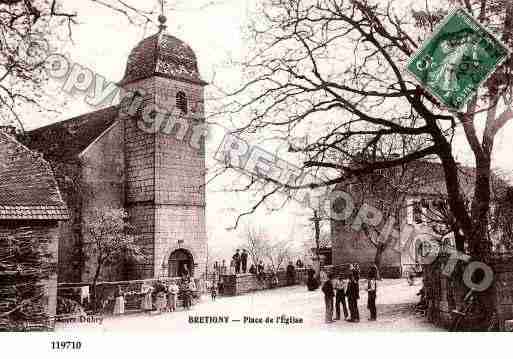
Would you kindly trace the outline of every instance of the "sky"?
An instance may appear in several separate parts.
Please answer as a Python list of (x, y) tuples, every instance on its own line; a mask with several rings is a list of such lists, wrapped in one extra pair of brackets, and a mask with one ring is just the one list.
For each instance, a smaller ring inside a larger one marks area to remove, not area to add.
[[(246, 51), (242, 29), (248, 20), (253, 4), (250, 0), (218, 0), (214, 6), (210, 0), (169, 0), (166, 7), (167, 25), (167, 32), (187, 42), (196, 53), (202, 78), (208, 82), (221, 77), (224, 83), (237, 82), (242, 79), (239, 69), (230, 67), (227, 60), (240, 58)], [(123, 16), (116, 15), (110, 10), (100, 8), (85, 0), (76, 1), (66, 0), (64, 3), (67, 9), (75, 9), (80, 15), (80, 24), (73, 27), (73, 43), (63, 42), (59, 51), (65, 54), (71, 60), (89, 68), (108, 79), (114, 81), (120, 80), (123, 76), (129, 51), (142, 39), (153, 34), (157, 31), (156, 25), (140, 26), (131, 25)], [(238, 214), (247, 208), (249, 197), (244, 194), (235, 195), (220, 191), (216, 185), (208, 185), (207, 190), (207, 228), (211, 253), (218, 257), (228, 258), (233, 250), (243, 244), (244, 240), (236, 231), (226, 229), (233, 225)], [(293, 239), (293, 244), (298, 251), (304, 240), (313, 236), (309, 219), (310, 212), (296, 205), (292, 205), (279, 212), (268, 213), (264, 210), (259, 211), (249, 219), (254, 225), (263, 227), (275, 239)], [(83, 102), (84, 97), (79, 95), (69, 96), (64, 93), (58, 93), (59, 113), (54, 112), (32, 119), (27, 126), (29, 129), (53, 122), (61, 121), (96, 109)], [(506, 171), (513, 171), (512, 150), (513, 122), (509, 122), (497, 137), (494, 155), (494, 165)], [(472, 155), (461, 134), (456, 138), (458, 149), (458, 161), (472, 165)], [(140, 7), (144, 6), (149, 10), (159, 11), (158, 0), (131, 0), (130, 3)], [(207, 157), (211, 158), (219, 142), (218, 136), (207, 145)]]
[[(251, 7), (248, 0), (221, 0), (213, 1), (203, 0), (181, 1), (176, 2), (169, 0), (165, 11), (167, 18), (167, 32), (189, 44), (196, 53), (202, 78), (209, 83), (214, 80), (228, 83), (241, 81), (240, 71), (227, 65), (229, 59), (240, 58), (245, 51), (242, 30)], [(156, 33), (158, 29), (154, 23), (144, 26), (132, 25), (122, 16), (118, 15), (107, 9), (92, 5), (86, 0), (74, 1), (66, 0), (64, 3), (68, 11), (75, 10), (79, 15), (79, 23), (72, 28), (72, 42), (66, 41), (65, 32), (55, 35), (63, 40), (55, 44), (60, 48), (54, 50), (63, 54), (71, 61), (87, 68), (111, 81), (118, 82), (123, 76), (128, 56), (133, 47), (141, 40)], [(211, 257), (229, 259), (235, 249), (242, 246), (246, 242), (241, 234), (247, 224), (262, 228), (271, 240), (284, 240), (294, 236), (291, 245), (294, 251), (303, 252), (303, 239), (311, 237), (312, 227), (308, 219), (308, 212), (296, 205), (271, 215), (262, 209), (239, 226), (238, 230), (230, 229), (234, 226), (237, 215), (247, 209), (248, 196), (243, 194), (233, 194), (220, 191), (218, 185), (223, 186), (223, 182), (218, 181), (207, 186), (207, 232), (209, 239), (209, 252)], [(83, 93), (68, 94), (60, 89), (62, 82), (56, 82), (49, 85), (49, 92), (54, 93), (52, 108), (58, 110), (32, 116), (24, 124), (27, 130), (63, 120), (99, 109), (85, 103)], [(159, 11), (158, 0), (133, 0), (129, 3), (157, 12), (153, 17), (156, 22)], [(223, 132), (216, 131), (217, 135), (207, 143), (207, 162), (211, 160), (222, 139)], [(207, 99), (210, 94), (207, 87)]]

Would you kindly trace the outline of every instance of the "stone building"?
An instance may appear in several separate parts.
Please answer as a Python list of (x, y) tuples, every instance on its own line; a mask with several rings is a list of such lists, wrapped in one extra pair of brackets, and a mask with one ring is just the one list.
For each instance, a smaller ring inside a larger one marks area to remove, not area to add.
[[(48, 326), (47, 319), (52, 319), (55, 314), (57, 289), (57, 260), (59, 236), (59, 224), (68, 219), (68, 213), (49, 164), (38, 155), (16, 141), (13, 135), (6, 134), (0, 129), (0, 305), (0, 330), (20, 330), (41, 329)], [(30, 300), (30, 305), (19, 307), (25, 300)], [(1, 315), (10, 312), (10, 316)], [(21, 311), (25, 315), (18, 315)]]
[[(388, 228), (396, 231), (396, 236), (389, 236), (390, 243), (382, 247), (381, 262), (381, 272), (384, 277), (399, 277), (403, 275), (420, 261), (421, 239), (436, 236), (443, 239), (444, 245), (455, 247), (454, 239), (451, 233), (445, 235), (448, 209), (443, 168), (439, 162), (428, 160), (420, 160), (409, 164), (403, 168), (394, 168), (375, 173), (347, 184), (340, 185), (338, 189), (347, 192), (352, 197), (355, 208), (353, 215), (346, 221), (333, 221), (331, 225), (331, 235), (334, 266), (358, 262), (363, 269), (375, 263), (377, 250), (377, 233), (386, 233), (385, 224), (393, 218), (393, 226)], [(373, 236), (362, 230), (353, 229), (356, 213), (365, 203), (384, 215)], [(468, 199), (472, 198), (473, 182), (473, 168), (459, 166), (460, 182), (464, 197)], [(508, 185), (496, 176), (492, 176), (492, 197), (498, 196), (501, 188), (508, 188)]]
[[(84, 243), (87, 239), (86, 226), (93, 208), (113, 207), (126, 209), (130, 220), (137, 230), (137, 241), (144, 249), (147, 260), (143, 263), (123, 263), (105, 270), (101, 275), (102, 280), (122, 280), (177, 276), (187, 267), (197, 278), (204, 271), (206, 256), (205, 191), (205, 170), (204, 137), (194, 139), (197, 146), (191, 145), (195, 127), (204, 124), (204, 82), (200, 78), (195, 53), (186, 43), (166, 33), (163, 17), (159, 32), (141, 41), (130, 53), (124, 77), (121, 82), (120, 105), (107, 108), (31, 131), (28, 135), (27, 145), (43, 154), (55, 170), (60, 187), (73, 216), (61, 229), (59, 252), (59, 282), (89, 281), (92, 276), (92, 259), (84, 250)], [(168, 115), (160, 127), (147, 128), (149, 119), (154, 119), (156, 109)]]

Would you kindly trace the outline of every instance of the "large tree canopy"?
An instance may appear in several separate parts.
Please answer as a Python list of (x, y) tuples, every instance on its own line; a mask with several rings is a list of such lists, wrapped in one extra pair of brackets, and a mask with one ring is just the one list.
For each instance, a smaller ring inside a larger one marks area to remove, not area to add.
[[(74, 4), (61, 0), (0, 0), (0, 125), (14, 125), (22, 130), (26, 123), (20, 115), (22, 111), (32, 110), (42, 112), (46, 112), (56, 107), (52, 103), (52, 97), (45, 93), (45, 84), (48, 79), (44, 70), (45, 60), (50, 53), (56, 50), (58, 40), (72, 41), (73, 27), (79, 23), (87, 20), (85, 16), (75, 9)], [(96, 5), (97, 10), (106, 9), (114, 15), (118, 15), (130, 23), (136, 25), (145, 24), (154, 20), (153, 11), (148, 11), (143, 8), (132, 6), (129, 1), (113, 0), (87, 0), (78, 6)]]
[[(355, 176), (370, 174), (377, 170), (400, 166), (429, 156), (438, 158), (443, 168), (449, 207), (463, 236), (456, 245), (462, 251), (466, 240), (470, 254), (483, 259), (490, 249), (486, 234), (490, 201), (490, 180), (494, 139), (499, 131), (513, 116), (508, 102), (511, 94), (511, 59), (505, 62), (485, 84), (461, 112), (449, 112), (404, 72), (407, 61), (440, 20), (455, 6), (462, 6), (510, 47), (512, 43), (513, 3), (505, 0), (474, 0), (444, 1), (431, 5), (427, 2), (407, 7), (404, 1), (326, 0), (263, 0), (248, 32), (248, 39), (252, 45), (251, 54), (242, 64), (245, 76), (244, 85), (231, 93), (220, 114), (225, 122), (228, 115), (237, 125), (237, 132), (243, 136), (276, 136), (289, 140), (308, 133), (308, 142), (302, 147), (293, 146), (293, 151), (303, 154), (301, 170), (322, 173), (323, 180), (299, 185), (270, 180), (262, 187), (264, 200), (281, 188), (292, 189), (335, 185)], [(458, 149), (454, 139), (460, 128), (475, 158), (475, 184), (470, 209), (466, 204), (458, 178), (458, 168), (455, 158)], [(256, 188), (260, 183), (252, 180), (244, 189)]]

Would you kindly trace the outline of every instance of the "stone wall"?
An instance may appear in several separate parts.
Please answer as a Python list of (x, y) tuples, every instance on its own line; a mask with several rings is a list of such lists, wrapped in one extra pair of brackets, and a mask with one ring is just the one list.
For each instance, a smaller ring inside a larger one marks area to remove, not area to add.
[[(89, 240), (88, 224), (95, 210), (105, 208), (123, 208), (125, 191), (123, 129), (122, 122), (116, 122), (82, 152), (80, 156), (82, 167), (82, 214), (81, 219), (82, 237), (84, 242)], [(100, 272), (100, 281), (125, 279), (125, 268), (122, 264), (115, 266), (107, 266)], [(91, 281), (96, 269), (96, 258), (85, 252), (81, 281)]]
[[(239, 295), (251, 292), (262, 290), (270, 289), (274, 287), (271, 282), (271, 276), (267, 272), (263, 280), (258, 280), (257, 276), (249, 273), (244, 274), (230, 275), (222, 275), (223, 287), (223, 291), (222, 295), (231, 296)], [(304, 267), (303, 269), (296, 269), (296, 273), (295, 284), (302, 284), (306, 283), (307, 275), (307, 271)], [(276, 287), (283, 287), (288, 285), (285, 271), (277, 271), (278, 283)]]
[[(444, 275), (442, 271), (447, 262), (447, 256), (442, 256), (431, 264), (423, 266), (424, 285), (428, 306), (427, 315), (429, 321), (440, 327), (450, 328), (454, 320), (453, 310), (461, 311), (464, 305), (464, 297), (469, 291), (462, 281), (462, 274), (466, 266), (459, 262), (451, 276)], [(467, 317), (464, 324), (467, 330), (486, 330), (491, 325), (490, 318), (495, 315), (496, 321), (493, 329), (503, 329), (505, 321), (513, 320), (513, 257), (495, 257), (488, 263), (494, 272), (494, 279), (490, 288), (485, 291), (475, 294), (479, 301), (476, 311)]]
[[(362, 231), (356, 231), (352, 229), (347, 225), (340, 221), (332, 221), (332, 255), (333, 259), (332, 263), (335, 265), (342, 265), (345, 263), (359, 263), (362, 270), (374, 262), (376, 251), (376, 247), (367, 239)], [(396, 278), (401, 277), (402, 273), (401, 256), (401, 252), (393, 248), (387, 248), (382, 255), (382, 277), (387, 278)]]
[[(194, 127), (204, 123), (203, 102), (203, 87), (195, 84), (164, 78), (156, 78), (156, 93), (155, 100), (161, 110), (171, 114), (156, 133), (155, 182), (155, 201), (157, 205), (156, 216), (155, 249), (155, 270), (156, 276), (168, 276), (168, 261), (171, 253), (180, 248), (187, 250), (192, 256), (194, 261), (193, 275), (197, 278), (204, 273), (205, 267), (207, 246), (205, 208), (205, 163), (204, 138), (193, 139)], [(187, 100), (187, 113), (183, 113), (176, 107), (176, 97), (178, 92), (183, 92)]]
[(81, 167), (79, 161), (71, 163), (50, 162), (62, 197), (68, 208), (70, 216), (69, 220), (61, 222), (59, 226), (58, 265), (58, 281), (77, 281), (81, 280), (81, 274), (83, 266), (81, 213), (83, 198), (82, 194), (81, 171)]
[[(158, 126), (154, 124), (153, 130), (143, 131), (138, 124), (141, 113), (133, 117), (122, 117), (125, 128), (125, 134), (127, 190), (126, 200), (130, 216), (140, 234), (139, 243), (144, 246), (148, 255), (148, 260), (138, 270), (137, 278), (150, 278), (169, 275), (168, 264), (170, 254), (175, 250), (181, 248), (187, 250), (194, 257), (194, 277), (199, 277), (205, 270), (207, 244), (205, 210), (205, 165), (204, 138), (194, 139), (193, 128), (204, 123), (203, 94), (203, 86), (164, 78), (154, 77), (129, 84), (126, 90), (146, 92), (144, 104), (155, 104), (155, 109), (164, 114), (171, 114)], [(179, 91), (185, 92), (187, 100), (187, 113), (183, 114), (176, 108), (176, 96)], [(147, 128), (151, 128), (152, 123), (144, 123)]]

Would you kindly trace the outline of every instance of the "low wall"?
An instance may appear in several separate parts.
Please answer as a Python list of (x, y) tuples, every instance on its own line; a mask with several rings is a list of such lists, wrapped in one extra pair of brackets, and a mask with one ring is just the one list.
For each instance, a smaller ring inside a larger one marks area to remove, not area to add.
[[(450, 328), (454, 320), (453, 310), (461, 311), (464, 305), (464, 298), (470, 289), (463, 284), (462, 275), (466, 266), (460, 261), (451, 276), (447, 276), (442, 273), (448, 258), (441, 255), (433, 264), (423, 266), (424, 285), (428, 307), (427, 312), (428, 320), (439, 327)], [(493, 329), (504, 330), (505, 322), (513, 319), (513, 257), (495, 257), (488, 264), (494, 272), (494, 279), (490, 288), (485, 291), (476, 294), (479, 301), (477, 312), (469, 314), (465, 319), (465, 330), (485, 330), (491, 325), (490, 318), (497, 318)]]
[[(256, 275), (247, 273), (243, 274), (226, 275), (222, 275), (223, 287), (221, 295), (234, 296), (256, 291), (263, 290), (290, 285), (287, 281), (286, 271), (277, 271), (278, 283), (276, 286), (272, 284), (270, 274), (266, 273), (264, 278), (260, 281)], [(344, 264), (340, 265), (323, 266), (322, 269), (327, 275), (332, 274), (338, 277), (349, 278), (351, 273), (350, 264)], [(381, 272), (383, 278), (401, 278), (401, 267), (383, 267)], [(307, 268), (298, 268), (296, 271), (294, 284), (306, 284), (307, 278)], [(366, 278), (367, 274), (372, 263), (362, 263), (360, 267), (361, 271), (361, 278)]]
[(292, 284), (288, 283), (287, 278), (286, 271), (277, 271), (278, 282), (277, 285), (273, 285), (270, 274), (266, 273), (263, 278), (259, 279), (256, 275), (248, 273), (229, 275), (222, 275), (222, 291), (221, 295), (228, 296), (234, 296), (256, 291), (291, 285), (306, 283), (307, 277), (307, 269), (305, 268), (296, 269), (295, 279)]
[[(133, 313), (141, 311), (141, 302), (144, 296), (142, 292), (142, 285), (148, 285), (153, 286), (158, 282), (167, 286), (173, 283), (178, 284), (181, 278), (159, 278), (157, 279), (151, 279), (111, 282), (101, 282), (97, 283), (97, 294), (99, 302), (104, 304), (103, 313), (108, 314), (112, 313), (115, 299), (114, 295), (119, 285), (125, 294), (125, 311), (128, 313)], [(87, 308), (87, 304), (81, 294), (81, 287), (88, 287), (91, 295), (93, 289), (91, 283), (59, 283), (57, 291), (58, 297), (74, 300)], [(206, 290), (204, 281), (201, 279), (194, 279), (199, 292), (205, 292)], [(180, 299), (176, 305), (182, 306), (182, 302)], [(63, 314), (62, 312), (57, 314)]]

